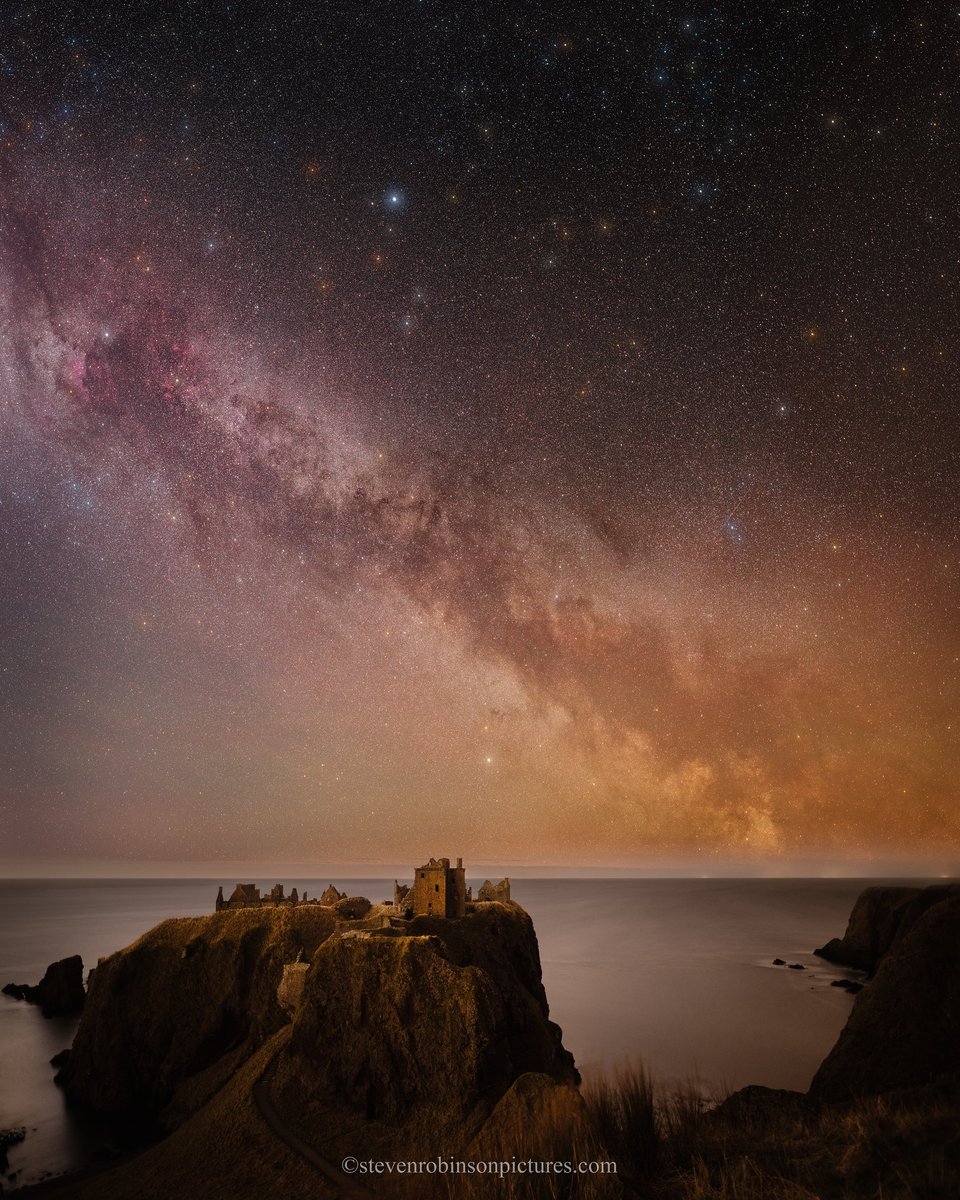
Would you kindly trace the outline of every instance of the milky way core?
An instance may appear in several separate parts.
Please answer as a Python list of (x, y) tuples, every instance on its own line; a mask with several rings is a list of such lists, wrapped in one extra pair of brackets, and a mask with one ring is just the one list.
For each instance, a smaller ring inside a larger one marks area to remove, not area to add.
[(274, 7), (241, 25), (225, 10), (196, 19), (129, 4), (122, 16), (51, 5), (7, 17), (0, 96), (0, 807), (4, 858), (398, 862), (430, 852), (501, 862), (615, 865), (956, 860), (960, 856), (957, 345), (960, 128), (950, 68), (960, 47), (956, 13), (920, 20), (909, 7), (866, 17), (833, 9), (678, 9), (621, 17), (587, 6), (497, 8), (393, 4)]

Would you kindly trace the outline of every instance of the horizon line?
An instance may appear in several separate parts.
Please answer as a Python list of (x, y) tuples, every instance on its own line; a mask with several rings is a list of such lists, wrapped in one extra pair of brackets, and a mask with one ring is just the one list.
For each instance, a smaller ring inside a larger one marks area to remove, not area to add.
[[(468, 873), (512, 875), (516, 878), (651, 879), (892, 879), (896, 878), (949, 879), (960, 877), (960, 861), (944, 859), (848, 859), (823, 857), (784, 860), (730, 860), (710, 865), (680, 858), (660, 863), (533, 863), (507, 859), (481, 859), (466, 863)], [(384, 879), (408, 875), (418, 865), (411, 861), (267, 861), (245, 858), (214, 860), (137, 859), (59, 859), (32, 857), (20, 859), (0, 859), (0, 880), (212, 880), (234, 876), (263, 879), (285, 875), (314, 880), (329, 875), (361, 879)]]

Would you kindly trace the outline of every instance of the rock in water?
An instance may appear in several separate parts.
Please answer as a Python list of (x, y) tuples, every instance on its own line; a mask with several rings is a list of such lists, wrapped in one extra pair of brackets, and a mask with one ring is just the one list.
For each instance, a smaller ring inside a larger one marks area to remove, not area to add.
[(863, 984), (857, 981), (846, 979), (835, 979), (829, 984), (833, 988), (841, 988), (853, 994), (855, 994), (862, 990)]
[(40, 1005), (44, 1016), (69, 1015), (81, 1012), (85, 1003), (85, 994), (83, 982), (83, 964), (80, 955), (73, 955), (50, 965), (34, 994), (27, 998)]
[(883, 954), (872, 983), (857, 998), (850, 1016), (837, 1042), (816, 1073), (810, 1090), (813, 1097), (835, 1100), (928, 1084), (939, 1076), (960, 1071), (960, 889), (939, 887), (925, 889), (924, 904), (914, 906), (909, 926), (894, 937), (892, 946)]
[(35, 986), (9, 983), (2, 989), (5, 994), (40, 1006), (45, 1017), (77, 1014), (84, 1008), (85, 994), (83, 983), (83, 966), (81, 956), (75, 955), (53, 963), (47, 969), (41, 982)]

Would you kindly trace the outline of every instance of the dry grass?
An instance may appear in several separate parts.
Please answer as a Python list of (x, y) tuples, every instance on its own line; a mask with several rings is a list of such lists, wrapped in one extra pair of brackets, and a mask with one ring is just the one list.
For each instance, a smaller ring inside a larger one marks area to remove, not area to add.
[[(650, 1200), (956, 1200), (960, 1195), (960, 1085), (955, 1083), (838, 1106), (818, 1106), (786, 1093), (754, 1093), (742, 1101), (712, 1107), (693, 1089), (661, 1097), (640, 1067), (586, 1085), (580, 1100), (571, 1104), (571, 1090), (559, 1088), (546, 1094), (533, 1112), (518, 1107), (497, 1124), (496, 1137), (483, 1145), (483, 1157), (506, 1161), (530, 1158), (573, 1162), (612, 1159), (618, 1164), (616, 1176), (553, 1176), (509, 1174), (501, 1179), (480, 1176), (420, 1177), (388, 1194), (406, 1200), (415, 1196), (439, 1200), (624, 1200), (635, 1196)], [(477, 1158), (477, 1144), (462, 1158)]]
[(955, 1200), (960, 1194), (960, 1095), (955, 1084), (894, 1095), (867, 1098), (846, 1105), (820, 1106), (774, 1094), (752, 1106), (725, 1106), (713, 1114), (707, 1113), (664, 1147), (664, 1168), (654, 1194), (672, 1200)]
[(654, 1087), (643, 1067), (638, 1065), (623, 1068), (612, 1077), (601, 1076), (591, 1082), (584, 1090), (584, 1100), (588, 1119), (605, 1156), (618, 1163), (618, 1176), (627, 1183), (638, 1184), (654, 1175), (662, 1157), (664, 1125), (660, 1110), (655, 1100)]

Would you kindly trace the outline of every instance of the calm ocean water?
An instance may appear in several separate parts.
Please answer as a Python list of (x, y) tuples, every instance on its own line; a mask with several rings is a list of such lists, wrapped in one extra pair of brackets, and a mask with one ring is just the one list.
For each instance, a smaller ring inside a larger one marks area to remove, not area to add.
[[(708, 1089), (726, 1090), (752, 1083), (802, 1090), (835, 1040), (849, 1012), (851, 997), (828, 984), (841, 973), (812, 957), (811, 950), (842, 930), (864, 880), (514, 880), (513, 895), (535, 919), (551, 1015), (564, 1029), (564, 1041), (585, 1073), (641, 1060), (664, 1083), (696, 1080)], [(227, 878), (216, 881), (0, 881), (0, 982), (38, 982), (50, 961), (80, 952), (87, 968), (166, 917), (211, 912), (218, 883), (233, 885)], [(28, 1138), (10, 1152), (11, 1187), (82, 1164), (98, 1142), (97, 1132), (65, 1109), (48, 1060), (73, 1040), (75, 1020), (45, 1020), (35, 1008), (0, 995), (0, 1128), (25, 1124)], [(378, 900), (392, 894), (392, 880), (350, 880), (348, 891)], [(317, 895), (328, 880), (283, 880)], [(803, 972), (771, 967), (777, 956), (807, 965)], [(269, 888), (274, 878), (256, 881)]]

